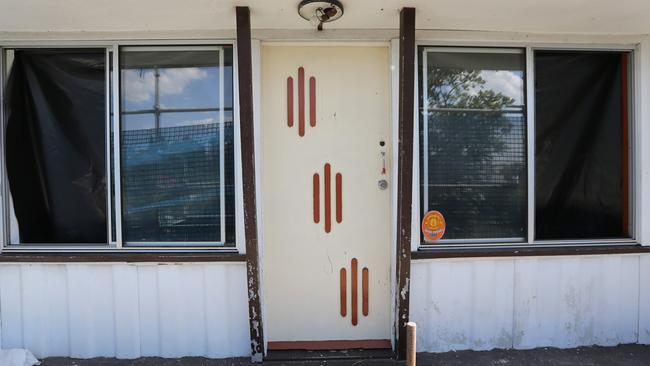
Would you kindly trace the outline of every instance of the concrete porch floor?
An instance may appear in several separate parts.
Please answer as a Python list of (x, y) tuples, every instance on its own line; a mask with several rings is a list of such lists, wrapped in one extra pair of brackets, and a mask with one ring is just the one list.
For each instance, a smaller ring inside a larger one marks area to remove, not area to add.
[[(570, 349), (544, 348), (529, 350), (460, 351), (436, 354), (424, 353), (418, 354), (418, 365), (443, 365), (447, 366), (466, 365), (506, 365), (539, 366), (562, 365), (595, 366), (633, 366), (650, 365), (650, 345), (622, 345), (614, 347), (582, 347)], [(133, 360), (121, 360), (105, 358), (100, 358), (85, 360), (65, 358), (48, 358), (42, 361), (42, 366), (217, 366), (236, 366), (251, 365), (248, 358), (214, 360), (194, 357), (177, 359), (145, 358)], [(321, 365), (325, 366), (400, 365), (404, 363), (385, 359), (351, 359), (347, 360), (276, 361), (266, 362), (263, 365)]]

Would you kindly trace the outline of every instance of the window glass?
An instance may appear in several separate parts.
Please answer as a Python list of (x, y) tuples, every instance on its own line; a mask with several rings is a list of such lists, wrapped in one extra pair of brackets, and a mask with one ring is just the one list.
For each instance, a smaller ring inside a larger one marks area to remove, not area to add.
[(597, 239), (629, 237), (630, 230), (629, 163), (629, 96), (628, 53), (614, 52), (590, 52), (536, 51), (535, 59), (535, 238), (539, 240), (572, 239)]
[(421, 107), (420, 140), (421, 199), (422, 217), (430, 210), (439, 211), (445, 219), (446, 231), (440, 242), (487, 240), (521, 241), (526, 235), (526, 133), (524, 79), (525, 59), (523, 51), (518, 49), (422, 48), (420, 55), (420, 102)]
[(151, 50), (141, 48), (123, 51), (120, 56), (121, 70), (121, 112), (123, 221), (124, 240), (128, 243), (173, 243), (177, 245), (209, 243), (234, 244), (234, 174), (232, 96), (232, 52), (230, 47), (183, 49), (170, 48)]
[(11, 243), (60, 244), (107, 244), (106, 124), (106, 54), (104, 49), (16, 49), (6, 53), (11, 62), (6, 88), (6, 132), (5, 144), (7, 176), (11, 193)]

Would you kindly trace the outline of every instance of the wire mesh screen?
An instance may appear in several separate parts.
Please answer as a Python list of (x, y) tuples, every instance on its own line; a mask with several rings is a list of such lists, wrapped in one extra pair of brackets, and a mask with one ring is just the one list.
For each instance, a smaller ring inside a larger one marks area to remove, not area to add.
[[(152, 129), (132, 130), (122, 131), (122, 146), (123, 166), (122, 183), (125, 206), (125, 234), (129, 241), (216, 242), (221, 240), (220, 205), (221, 207), (219, 156), (220, 147), (218, 123)], [(232, 122), (226, 122), (224, 131), (225, 173), (229, 179), (225, 179), (226, 219), (226, 231), (234, 234), (234, 184), (233, 129)]]
[(123, 237), (127, 244), (137, 243), (181, 245), (234, 245), (235, 239), (233, 116), (232, 47), (198, 47), (190, 50), (171, 46), (160, 49), (125, 49), (120, 55), (121, 117), (120, 122)]
[[(525, 121), (523, 115), (515, 113), (452, 111), (430, 113), (429, 120), (427, 157), (428, 165), (428, 179), (423, 179), (423, 185), (427, 183), (428, 193), (425, 210), (437, 210), (444, 214), (447, 225), (445, 239), (519, 238), (525, 235), (526, 208)], [(421, 154), (421, 162), (425, 160)]]
[(421, 111), (420, 138), (421, 204), (423, 217), (429, 210), (437, 210), (444, 216), (446, 224), (443, 240), (520, 240), (526, 236), (527, 211), (526, 190), (526, 127), (524, 101), (524, 52), (516, 49), (489, 51), (485, 49), (448, 49), (426, 48), (420, 53)]

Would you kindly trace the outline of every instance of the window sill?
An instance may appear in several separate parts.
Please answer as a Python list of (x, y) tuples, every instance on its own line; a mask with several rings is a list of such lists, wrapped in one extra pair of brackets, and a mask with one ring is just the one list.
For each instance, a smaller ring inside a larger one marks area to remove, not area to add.
[(15, 252), (4, 252), (0, 254), (0, 263), (67, 263), (71, 262), (80, 263), (84, 262), (105, 263), (131, 263), (154, 262), (188, 263), (195, 262), (246, 262), (246, 254), (230, 253), (220, 253), (216, 252), (208, 253), (154, 253), (150, 252), (144, 253), (113, 253), (59, 252), (55, 253)]
[(650, 247), (638, 245), (603, 245), (599, 246), (565, 246), (517, 248), (469, 248), (447, 249), (428, 249), (412, 252), (411, 256), (412, 260), (433, 259), (462, 258), (510, 257), (549, 256), (599, 255), (616, 254), (631, 254), (646, 253), (650, 254)]

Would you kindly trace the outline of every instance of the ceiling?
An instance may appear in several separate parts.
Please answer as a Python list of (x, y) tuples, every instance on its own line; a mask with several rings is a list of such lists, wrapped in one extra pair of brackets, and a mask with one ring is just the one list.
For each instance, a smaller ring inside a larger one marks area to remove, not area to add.
[[(650, 1), (646, 0), (407, 0), (341, 0), (345, 8), (345, 15), (337, 22), (326, 25), (326, 29), (397, 29), (399, 9), (405, 6), (417, 7), (417, 29), (449, 30), (477, 30), (540, 33), (624, 34), (650, 34)], [(234, 6), (247, 4), (251, 9), (251, 20), (253, 29), (312, 29), (311, 25), (297, 15), (298, 0), (112, 0), (0, 0), (0, 32), (113, 31), (144, 31), (221, 30), (234, 28)]]

